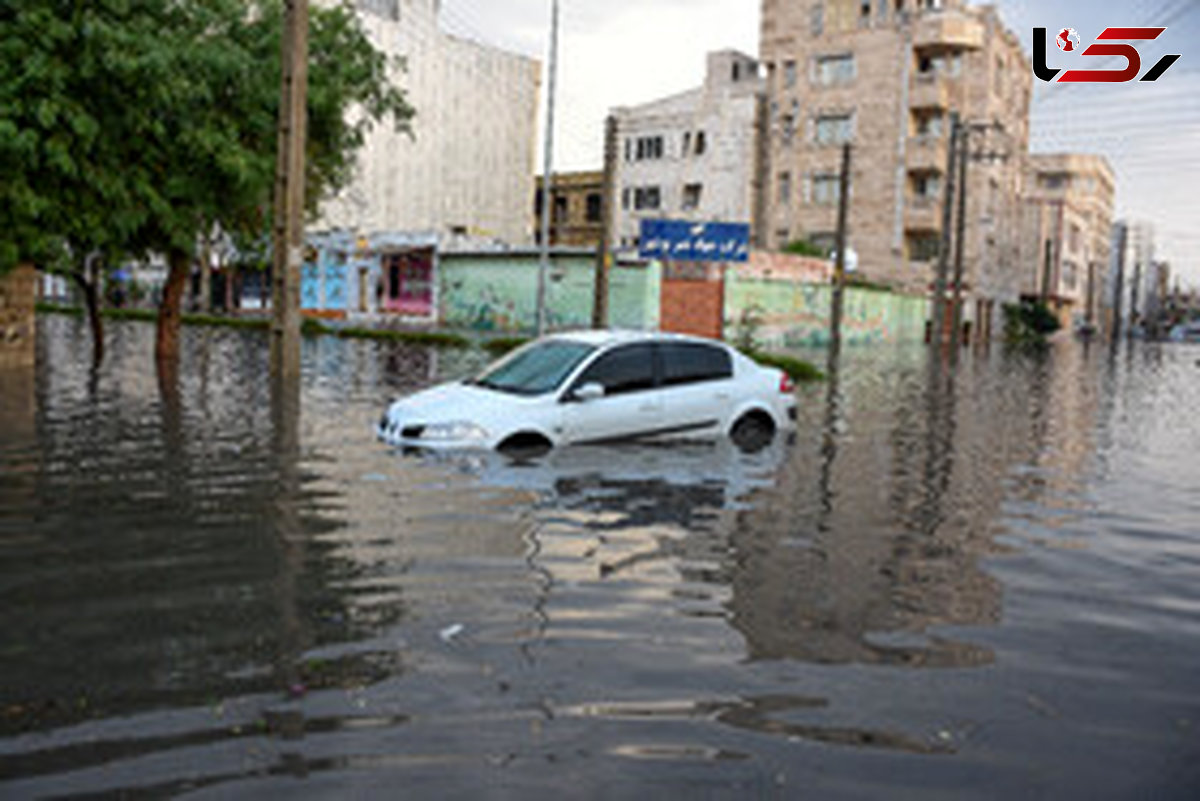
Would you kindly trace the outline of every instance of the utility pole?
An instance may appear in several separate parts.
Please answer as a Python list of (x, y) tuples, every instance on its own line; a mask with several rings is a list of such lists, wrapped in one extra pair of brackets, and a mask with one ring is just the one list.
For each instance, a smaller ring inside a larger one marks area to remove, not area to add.
[(1054, 257), (1054, 242), (1052, 238), (1047, 238), (1044, 243), (1045, 263), (1042, 279), (1040, 294), (1040, 300), (1043, 305), (1048, 304), (1050, 299)]
[(1132, 336), (1135, 326), (1139, 322), (1140, 311), (1142, 276), (1142, 263), (1140, 259), (1135, 262), (1133, 283), (1131, 289), (1130, 332)]
[(839, 200), (836, 247), (836, 256), (833, 287), (831, 315), (831, 342), (830, 358), (833, 362), (840, 351), (842, 322), (844, 311), (844, 299), (848, 230), (848, 214), (850, 190), (850, 174), (852, 162), (852, 146), (846, 142), (843, 146), (841, 170), (839, 185)]
[(946, 299), (951, 243), (951, 229), (953, 222), (954, 199), (959, 141), (962, 135), (961, 120), (958, 112), (953, 112), (951, 116), (950, 135), (947, 170), (945, 174), (941, 239), (934, 291), (934, 329), (931, 336), (931, 343), (943, 344), (947, 319)]
[(593, 329), (605, 329), (609, 325), (609, 274), (608, 261), (614, 214), (616, 172), (618, 153), (618, 124), (615, 116), (611, 115), (606, 120), (605, 131), (604, 168), (601, 201), (601, 236), (597, 248), (593, 313)]
[(271, 362), (273, 374), (282, 379), (297, 379), (300, 373), (300, 284), (304, 245), (303, 215), (305, 200), (305, 156), (307, 117), (309, 0), (286, 0), (285, 25), (282, 48), (283, 69), (279, 127), (273, 239), (273, 319), (271, 333)]
[(559, 21), (559, 0), (552, 0), (552, 12), (548, 74), (548, 89), (544, 144), (543, 197), (541, 228), (541, 249), (537, 287), (537, 333), (539, 337), (545, 335), (547, 325), (546, 302), (547, 281), (550, 263), (550, 233), (553, 198), (553, 142)]
[(970, 157), (970, 129), (966, 124), (959, 127), (959, 147), (958, 210), (955, 240), (953, 305), (951, 342), (956, 348), (961, 345), (962, 321), (962, 284), (963, 280), (968, 186), (968, 165)]

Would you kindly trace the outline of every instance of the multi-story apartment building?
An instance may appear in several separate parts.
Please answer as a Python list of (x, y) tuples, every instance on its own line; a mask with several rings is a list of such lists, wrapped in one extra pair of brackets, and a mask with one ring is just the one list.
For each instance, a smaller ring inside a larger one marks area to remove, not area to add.
[(1028, 145), (1031, 66), (1017, 37), (1005, 27), (994, 7), (973, 7), (960, 0), (763, 0), (761, 59), (766, 63), (769, 104), (769, 181), (766, 227), (772, 247), (802, 239), (832, 250), (836, 228), (842, 143), (854, 145), (848, 244), (859, 254), (860, 272), (868, 279), (912, 291), (927, 291), (933, 283), (941, 236), (951, 113), (972, 127), (972, 152), (995, 158), (972, 160), (969, 167), (963, 290), (976, 309), (966, 314), (989, 319), (997, 301), (1014, 300), (1020, 291), (1016, 247), (1019, 197)]
[(1109, 277), (1106, 285), (1104, 321), (1108, 331), (1114, 330), (1118, 321), (1120, 329), (1126, 332), (1144, 316), (1147, 293), (1146, 283), (1156, 256), (1156, 238), (1154, 226), (1147, 221), (1131, 220), (1122, 220), (1115, 223), (1112, 229), (1110, 262), (1108, 267)]
[(1023, 277), (1022, 293), (1024, 297), (1044, 299), (1060, 312), (1067, 323), (1073, 317), (1099, 324), (1111, 252), (1111, 238), (1115, 190), (1115, 175), (1109, 162), (1101, 156), (1082, 154), (1036, 154), (1030, 157), (1022, 213), (1020, 248)]
[(429, 234), (441, 241), (451, 237), (527, 245), (533, 240), (528, 201), (533, 194), (538, 102), (542, 72), (539, 61), (445, 33), (439, 24), (440, 0), (355, 0), (362, 20), (374, 44), (394, 61), (393, 78), (415, 110), (411, 135), (396, 132), (388, 122), (375, 127), (359, 154), (357, 175), (351, 186), (325, 205), (317, 230), (339, 229), (362, 233), (399, 232)]
[(763, 116), (763, 82), (756, 59), (735, 51), (720, 51), (708, 55), (706, 80), (700, 88), (639, 106), (613, 109), (618, 128), (617, 192), (614, 227), (615, 248), (635, 248), (638, 243), (641, 220), (652, 218), (751, 223), (759, 218), (762, 156), (758, 134)]
[[(559, 173), (553, 174), (551, 191), (552, 201), (550, 232), (550, 245), (555, 246), (582, 247), (597, 247), (603, 238), (603, 201), (604, 177), (602, 172), (581, 172)], [(542, 176), (537, 176), (533, 208), (534, 241), (540, 245), (544, 192), (544, 181)]]

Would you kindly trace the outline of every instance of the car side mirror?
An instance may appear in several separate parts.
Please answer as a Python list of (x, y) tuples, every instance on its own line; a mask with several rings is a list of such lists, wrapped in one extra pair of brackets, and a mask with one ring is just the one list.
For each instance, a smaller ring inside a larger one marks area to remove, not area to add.
[(574, 391), (573, 396), (575, 400), (586, 403), (601, 399), (607, 394), (604, 386), (597, 382), (591, 382), (583, 385)]

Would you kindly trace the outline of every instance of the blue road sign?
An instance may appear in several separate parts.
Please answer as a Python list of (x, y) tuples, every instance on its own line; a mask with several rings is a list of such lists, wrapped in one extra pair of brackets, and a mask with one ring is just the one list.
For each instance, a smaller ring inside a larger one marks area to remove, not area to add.
[(748, 262), (750, 247), (750, 226), (746, 224), (726, 223), (698, 223), (668, 220), (641, 220), (639, 256), (644, 259), (671, 261)]

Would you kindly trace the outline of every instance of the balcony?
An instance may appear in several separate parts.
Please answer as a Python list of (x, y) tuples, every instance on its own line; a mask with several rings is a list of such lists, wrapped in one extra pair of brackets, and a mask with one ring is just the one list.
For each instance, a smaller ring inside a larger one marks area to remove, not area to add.
[(922, 15), (918, 19), (914, 28), (914, 47), (920, 50), (945, 50), (980, 49), (984, 46), (985, 30), (982, 22), (964, 14), (952, 11), (942, 11)]
[(906, 152), (906, 165), (910, 172), (929, 172), (944, 173), (948, 160), (948, 138), (944, 136), (925, 135), (909, 137)]
[(912, 109), (940, 109), (945, 110), (951, 108), (954, 94), (958, 83), (939, 71), (914, 74), (910, 93), (909, 104)]
[(940, 232), (942, 220), (942, 206), (940, 197), (930, 197), (909, 193), (906, 199), (905, 230), (909, 232), (925, 234)]

